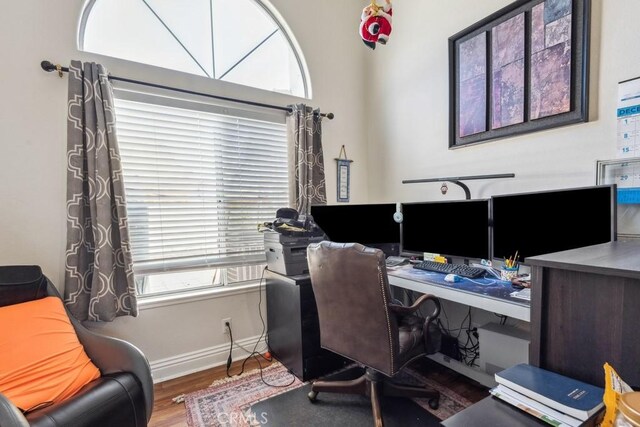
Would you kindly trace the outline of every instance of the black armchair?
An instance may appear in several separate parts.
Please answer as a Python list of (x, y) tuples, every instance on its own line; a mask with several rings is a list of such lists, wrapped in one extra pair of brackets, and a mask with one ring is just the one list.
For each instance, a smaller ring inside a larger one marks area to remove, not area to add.
[[(0, 393), (0, 427), (23, 427), (27, 426), (48, 427), (72, 426), (76, 427), (123, 426), (139, 427), (147, 425), (153, 411), (153, 384), (148, 362), (140, 350), (131, 344), (121, 340), (96, 334), (87, 329), (68, 312), (67, 312), (81, 344), (92, 361), (100, 370), (101, 376), (83, 387), (77, 394), (62, 402), (29, 412), (26, 416)], [(56, 289), (37, 266), (2, 266), (0, 270), (0, 307), (35, 300), (49, 296), (61, 297)]]
[[(359, 394), (370, 396), (376, 426), (383, 426), (378, 395), (427, 398), (431, 407), (435, 409), (439, 406), (439, 393), (429, 388), (399, 384), (389, 381), (412, 361), (438, 350), (440, 333), (432, 322), (440, 313), (440, 302), (435, 296), (422, 295), (412, 307), (406, 307), (393, 302), (389, 288), (384, 255), (382, 251), (354, 243), (343, 244), (324, 241), (308, 247), (309, 269), (317, 307), (320, 326), (321, 346), (346, 357), (365, 367), (366, 371), (362, 377), (349, 381), (315, 381), (309, 394), (310, 401), (315, 401), (319, 392)], [(418, 308), (429, 300), (434, 306), (434, 311), (424, 319), (416, 315)]]

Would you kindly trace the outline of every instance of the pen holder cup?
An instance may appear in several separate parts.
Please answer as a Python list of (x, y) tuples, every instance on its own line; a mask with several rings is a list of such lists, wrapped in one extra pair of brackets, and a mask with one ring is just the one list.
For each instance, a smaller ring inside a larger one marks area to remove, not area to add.
[(519, 268), (514, 268), (502, 267), (501, 272), (501, 280), (506, 281), (512, 281), (512, 279), (516, 278), (518, 274)]

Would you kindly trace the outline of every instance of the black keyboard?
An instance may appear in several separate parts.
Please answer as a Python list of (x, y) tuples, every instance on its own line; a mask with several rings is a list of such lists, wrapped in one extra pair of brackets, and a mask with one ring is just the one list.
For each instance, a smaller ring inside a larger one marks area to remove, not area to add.
[(439, 272), (445, 274), (453, 274), (464, 277), (473, 278), (481, 277), (486, 272), (483, 268), (473, 267), (463, 264), (448, 264), (431, 261), (423, 261), (417, 264), (414, 264), (414, 268), (429, 271)]

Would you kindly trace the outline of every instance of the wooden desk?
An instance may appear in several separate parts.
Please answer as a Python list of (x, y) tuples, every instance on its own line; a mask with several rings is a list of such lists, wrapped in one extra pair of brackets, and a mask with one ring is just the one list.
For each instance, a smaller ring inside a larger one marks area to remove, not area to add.
[(414, 269), (410, 265), (394, 270), (388, 270), (388, 278), (391, 285), (422, 293), (432, 294), (442, 299), (451, 301), (525, 321), (530, 321), (530, 302), (508, 296), (514, 290), (510, 283), (498, 280), (494, 278), (468, 279), (453, 283), (444, 281), (445, 274)]
[(640, 336), (637, 331), (640, 321), (640, 241), (631, 242), (613, 242), (529, 258), (524, 261), (532, 267), (532, 298), (530, 364), (599, 386), (604, 387), (603, 363), (609, 362), (630, 386), (640, 386)]

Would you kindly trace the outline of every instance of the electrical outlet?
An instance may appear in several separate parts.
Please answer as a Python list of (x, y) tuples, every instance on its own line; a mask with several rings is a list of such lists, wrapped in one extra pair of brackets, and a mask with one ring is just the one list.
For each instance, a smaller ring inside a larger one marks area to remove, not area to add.
[(231, 318), (223, 318), (221, 321), (222, 333), (226, 335), (230, 334), (229, 333), (229, 330), (226, 325), (228, 322), (230, 329), (232, 326)]

